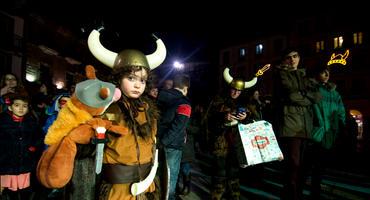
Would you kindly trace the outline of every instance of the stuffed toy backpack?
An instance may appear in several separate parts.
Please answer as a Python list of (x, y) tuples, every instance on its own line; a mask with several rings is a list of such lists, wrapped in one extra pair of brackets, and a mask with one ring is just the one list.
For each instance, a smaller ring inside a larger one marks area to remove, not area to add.
[(102, 81), (96, 78), (94, 66), (88, 65), (86, 68), (86, 75), (88, 79), (77, 84), (75, 92), (64, 108), (60, 110), (57, 118), (51, 126), (48, 131), (45, 138), (45, 144), (49, 145), (48, 149), (44, 151), (39, 161), (36, 172), (39, 180), (46, 188), (60, 188), (65, 186), (71, 179), (73, 173), (74, 163), (77, 151), (77, 144), (89, 144), (94, 138), (104, 139), (104, 134), (106, 130), (122, 135), (126, 134), (128, 130), (122, 126), (112, 125), (112, 122), (99, 118), (109, 106), (112, 103), (120, 98), (121, 94), (120, 90), (110, 83)]

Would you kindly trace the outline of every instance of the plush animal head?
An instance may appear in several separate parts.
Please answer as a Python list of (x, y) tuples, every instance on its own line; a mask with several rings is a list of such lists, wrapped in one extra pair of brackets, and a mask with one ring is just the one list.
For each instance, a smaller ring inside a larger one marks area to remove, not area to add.
[(49, 145), (57, 143), (73, 129), (93, 118), (94, 116), (98, 116), (104, 113), (111, 103), (118, 100), (121, 96), (120, 90), (110, 83), (102, 81), (96, 78), (94, 66), (88, 65), (86, 68), (86, 73), (88, 80), (81, 82), (76, 85), (75, 92), (64, 108), (60, 110), (56, 119), (48, 130), (48, 132), (45, 138), (45, 144)]
[(96, 78), (94, 66), (88, 65), (86, 68), (86, 75), (89, 79), (81, 82), (76, 85), (75, 92), (71, 99), (72, 103), (77, 107), (86, 111), (93, 116), (95, 116), (103, 114), (110, 104), (117, 100), (121, 97), (121, 93), (119, 89), (115, 87), (112, 83), (104, 82)]

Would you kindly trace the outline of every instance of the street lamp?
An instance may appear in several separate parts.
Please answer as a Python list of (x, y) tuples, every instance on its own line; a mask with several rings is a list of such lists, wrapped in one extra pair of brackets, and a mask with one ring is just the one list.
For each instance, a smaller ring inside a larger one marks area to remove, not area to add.
[(173, 63), (173, 67), (176, 69), (180, 70), (184, 68), (184, 64), (179, 62), (180, 61), (176, 61)]

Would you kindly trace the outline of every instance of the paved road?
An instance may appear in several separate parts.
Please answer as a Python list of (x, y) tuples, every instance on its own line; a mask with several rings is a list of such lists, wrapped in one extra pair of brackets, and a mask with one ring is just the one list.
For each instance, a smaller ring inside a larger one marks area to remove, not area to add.
[[(322, 183), (322, 194), (321, 199), (328, 200), (340, 199), (347, 200), (370, 200), (370, 174), (365, 174), (358, 172), (361, 170), (355, 170), (356, 167), (353, 164), (353, 169), (346, 170), (342, 168), (337, 169), (329, 168), (325, 170)], [(248, 170), (241, 171), (241, 200), (279, 200), (280, 192), (282, 187), (280, 163), (276, 162), (267, 163), (262, 166), (257, 168), (257, 172), (261, 172), (257, 182), (255, 181), (246, 181), (247, 177), (252, 177), (256, 178), (255, 170)], [(210, 158), (206, 155), (198, 155), (196, 162), (193, 163), (192, 174), (192, 181), (191, 192), (185, 196), (180, 196), (181, 199), (186, 200), (210, 199), (210, 185), (211, 179), (210, 174), (207, 173), (212, 166), (210, 164)], [(308, 176), (304, 190), (304, 196), (307, 200), (309, 193), (310, 177)], [(354, 173), (348, 171), (356, 171)]]

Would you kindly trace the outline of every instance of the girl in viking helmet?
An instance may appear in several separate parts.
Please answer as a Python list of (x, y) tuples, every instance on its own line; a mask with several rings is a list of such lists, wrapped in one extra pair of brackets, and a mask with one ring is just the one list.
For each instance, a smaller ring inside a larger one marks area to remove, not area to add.
[(212, 142), (211, 146), (213, 146), (212, 153), (214, 157), (214, 168), (212, 184), (212, 199), (221, 199), (225, 197), (228, 199), (239, 199), (240, 194), (239, 189), (239, 168), (245, 163), (244, 152), (241, 143), (237, 123), (247, 123), (255, 118), (250, 110), (247, 109), (247, 102), (241, 95), (242, 91), (253, 86), (257, 83), (257, 77), (255, 77), (249, 81), (245, 81), (240, 78), (233, 78), (229, 72), (229, 68), (225, 68), (223, 75), (225, 80), (229, 86), (229, 94), (222, 96), (217, 96), (211, 103), (207, 111), (208, 113), (208, 134)]
[(155, 191), (155, 185), (153, 179), (155, 175), (157, 166), (155, 144), (155, 137), (156, 139), (158, 113), (154, 106), (150, 105), (150, 101), (145, 100), (142, 95), (145, 89), (151, 70), (158, 66), (164, 61), (166, 54), (166, 49), (164, 44), (161, 39), (156, 38), (157, 48), (153, 54), (145, 55), (141, 52), (137, 50), (129, 49), (116, 53), (109, 50), (102, 46), (99, 39), (100, 32), (93, 29), (88, 39), (88, 45), (90, 50), (95, 57), (104, 64), (112, 68), (122, 92), (122, 97), (117, 103), (110, 106), (106, 112), (105, 117), (115, 123), (128, 128), (128, 133), (124, 135), (116, 135), (108, 134), (108, 142), (105, 146), (104, 152), (102, 172), (102, 182), (100, 186), (99, 199), (122, 200), (130, 200), (146, 198), (150, 192)]

